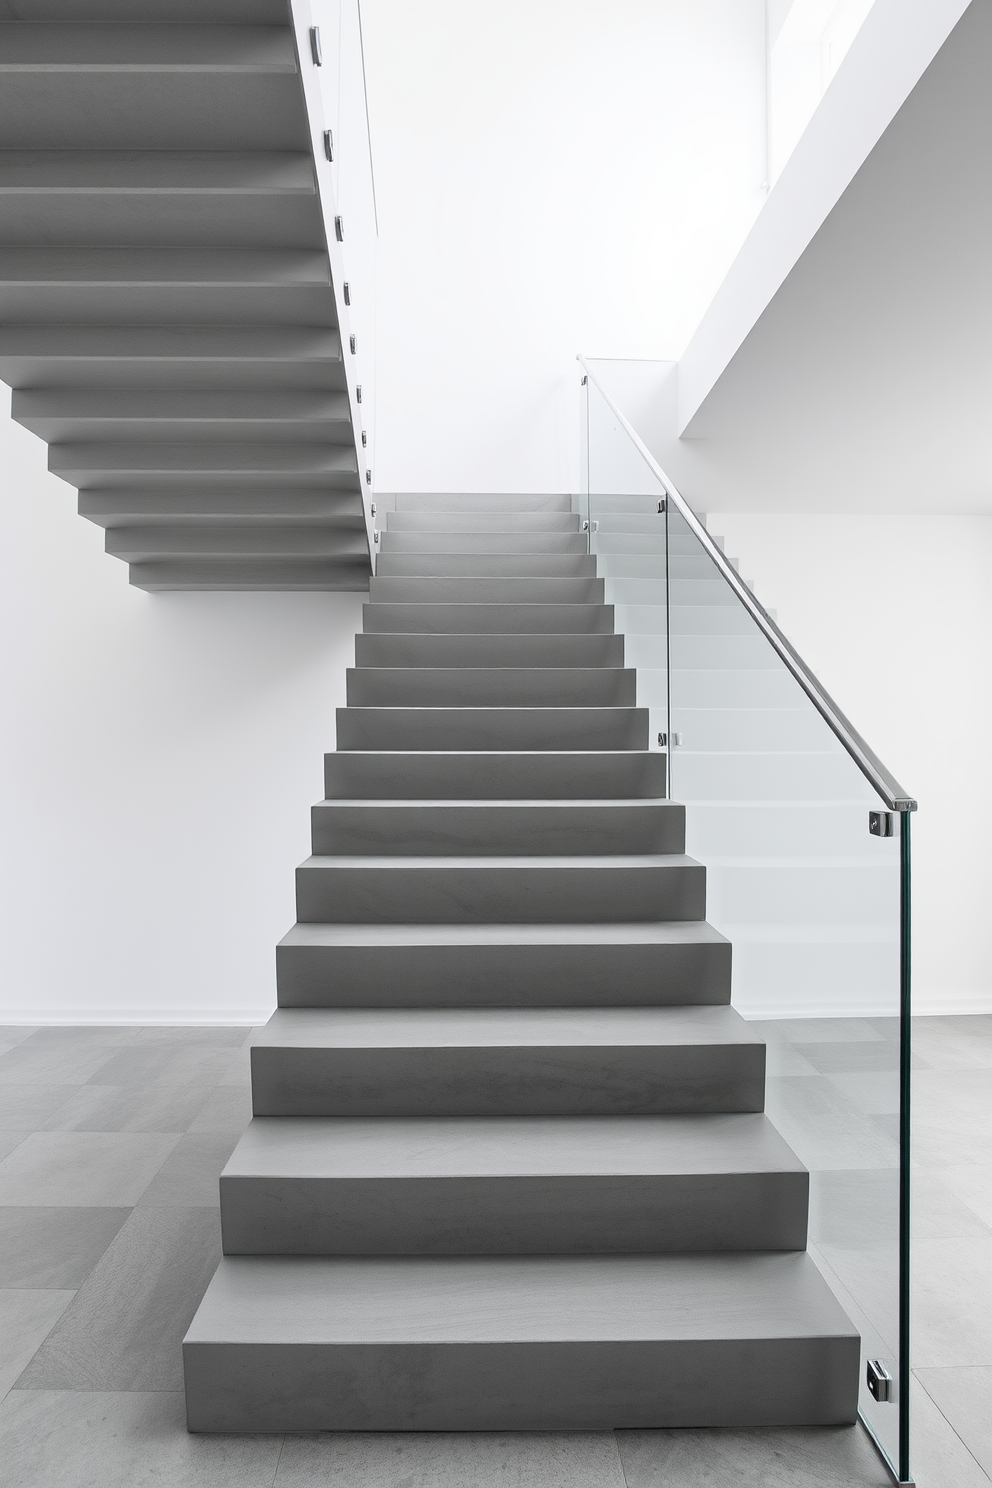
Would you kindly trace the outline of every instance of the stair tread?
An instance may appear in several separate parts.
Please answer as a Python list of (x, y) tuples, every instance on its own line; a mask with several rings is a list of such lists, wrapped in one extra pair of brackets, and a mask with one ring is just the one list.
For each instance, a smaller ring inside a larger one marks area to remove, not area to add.
[(407, 798), (377, 797), (351, 798), (324, 798), (317, 806), (347, 809), (382, 808), (386, 810), (429, 810), (472, 809), (499, 811), (505, 808), (522, 808), (554, 811), (563, 810), (583, 811), (592, 808), (615, 810), (634, 808), (660, 808), (664, 810), (684, 810), (681, 804), (663, 797), (545, 798), (459, 798), (449, 797), (413, 799)]
[(446, 945), (668, 944), (673, 945), (726, 944), (726, 938), (706, 921), (658, 921), (654, 922), (552, 923), (485, 923), (481, 924), (399, 923), (364, 924), (358, 923), (302, 922), (295, 924), (278, 944), (284, 947), (411, 945)]
[(87, 24), (22, 22), (4, 27), (0, 52), (0, 75), (24, 72), (148, 72), (295, 73), (297, 69), (290, 29), (268, 25)]
[(316, 194), (311, 158), (308, 153), (282, 151), (54, 150), (0, 150), (0, 195), (56, 193), (60, 195), (207, 192), (213, 195), (227, 192)]
[(726, 1045), (753, 1046), (763, 1043), (734, 1009), (724, 1005), (664, 1007), (458, 1008), (278, 1009), (254, 1040), (253, 1049), (435, 1048), (586, 1047), (609, 1045), (669, 1047)]
[(810, 1258), (803, 1252), (684, 1255), (428, 1257), (371, 1258), (223, 1257), (186, 1336), (186, 1344), (361, 1344), (506, 1342), (767, 1339), (827, 1337), (854, 1339), (857, 1334)]
[(0, 246), (0, 285), (92, 286), (202, 286), (235, 285), (245, 287), (331, 287), (325, 255), (312, 249), (133, 245), (125, 246), (71, 245)]
[(311, 854), (299, 867), (317, 870), (325, 867), (337, 869), (452, 869), (460, 871), (495, 868), (500, 870), (525, 869), (569, 870), (580, 871), (584, 869), (697, 868), (702, 866), (698, 861), (683, 853), (659, 854), (635, 854), (563, 856), (532, 856), (526, 855), (433, 857), (429, 856), (339, 855)]
[(222, 1178), (274, 1177), (292, 1179), (542, 1176), (805, 1172), (805, 1168), (763, 1113), (640, 1116), (343, 1118), (253, 1117), (223, 1171)]

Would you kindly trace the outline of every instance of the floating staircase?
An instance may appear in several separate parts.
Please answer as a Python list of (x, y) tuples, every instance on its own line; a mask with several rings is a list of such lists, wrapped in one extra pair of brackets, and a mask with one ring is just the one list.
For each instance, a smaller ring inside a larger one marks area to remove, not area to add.
[(684, 855), (685, 809), (666, 797), (665, 755), (648, 750), (648, 728), (596, 570), (567, 499), (404, 497), (389, 514), (334, 752), (326, 758), (326, 799), (313, 809), (313, 856), (298, 870), (298, 923), (278, 947), (278, 1010), (252, 1049), (253, 1120), (220, 1178), (224, 1257), (184, 1341), (188, 1418), (191, 1431), (571, 1429), (852, 1422), (857, 1410), (860, 1339), (805, 1251), (809, 1176), (763, 1114), (764, 1045), (730, 1006), (730, 945), (705, 922), (705, 869)]
[(106, 550), (129, 563), (131, 583), (145, 589), (365, 589), (370, 569), (353, 405), (342, 354), (341, 287), (332, 279), (300, 66), (286, 0), (19, 0), (0, 9), (0, 377), (13, 387), (12, 416), (49, 442), (49, 469), (79, 489), (79, 513), (106, 529)]

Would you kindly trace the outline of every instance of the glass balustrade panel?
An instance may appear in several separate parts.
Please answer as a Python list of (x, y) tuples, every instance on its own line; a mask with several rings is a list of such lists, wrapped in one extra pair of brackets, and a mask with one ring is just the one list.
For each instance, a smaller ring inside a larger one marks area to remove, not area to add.
[(668, 545), (664, 486), (645, 463), (594, 384), (588, 381), (583, 388), (583, 489), (579, 512), (588, 532), (590, 552), (595, 555), (598, 575), (604, 580), (606, 602), (614, 606), (615, 630), (624, 636), (624, 663), (637, 671), (636, 704), (649, 710), (649, 748), (667, 753), (669, 728), (667, 596)]
[[(624, 644), (627, 664), (638, 667), (638, 701), (650, 708), (652, 745), (661, 733), (670, 744), (668, 793), (687, 807), (687, 851), (707, 868), (707, 918), (733, 945), (732, 1003), (767, 1045), (766, 1113), (810, 1172), (809, 1253), (862, 1336), (860, 1414), (893, 1466), (908, 1472), (908, 1381), (901, 1378), (907, 1315), (907, 1242), (901, 1224), (901, 1192), (909, 1160), (903, 1081), (909, 1060), (902, 947), (909, 933), (902, 875), (908, 872), (908, 819), (892, 812), (816, 706), (674, 500), (665, 501), (666, 482), (592, 380), (583, 387), (583, 516)], [(892, 1381), (887, 1385), (868, 1386), (869, 1364), (877, 1360)]]

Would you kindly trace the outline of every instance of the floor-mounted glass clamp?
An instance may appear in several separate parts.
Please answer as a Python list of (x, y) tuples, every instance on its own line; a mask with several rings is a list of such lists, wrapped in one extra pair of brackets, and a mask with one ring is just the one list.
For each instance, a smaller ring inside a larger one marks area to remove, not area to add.
[(893, 1380), (891, 1374), (882, 1360), (876, 1359), (868, 1359), (866, 1369), (866, 1378), (869, 1391), (875, 1400), (879, 1402), (888, 1402), (892, 1400), (892, 1392)]

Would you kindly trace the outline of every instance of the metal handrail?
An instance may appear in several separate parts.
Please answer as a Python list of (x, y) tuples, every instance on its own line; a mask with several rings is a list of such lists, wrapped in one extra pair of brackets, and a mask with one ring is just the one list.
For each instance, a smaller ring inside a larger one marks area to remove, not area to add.
[(701, 546), (833, 733), (887, 806), (893, 811), (910, 812), (917, 810), (917, 802), (908, 796), (838, 707), (734, 568), (628, 421), (617, 407), (591, 369), (584, 356), (579, 354), (577, 360), (648, 467)]

